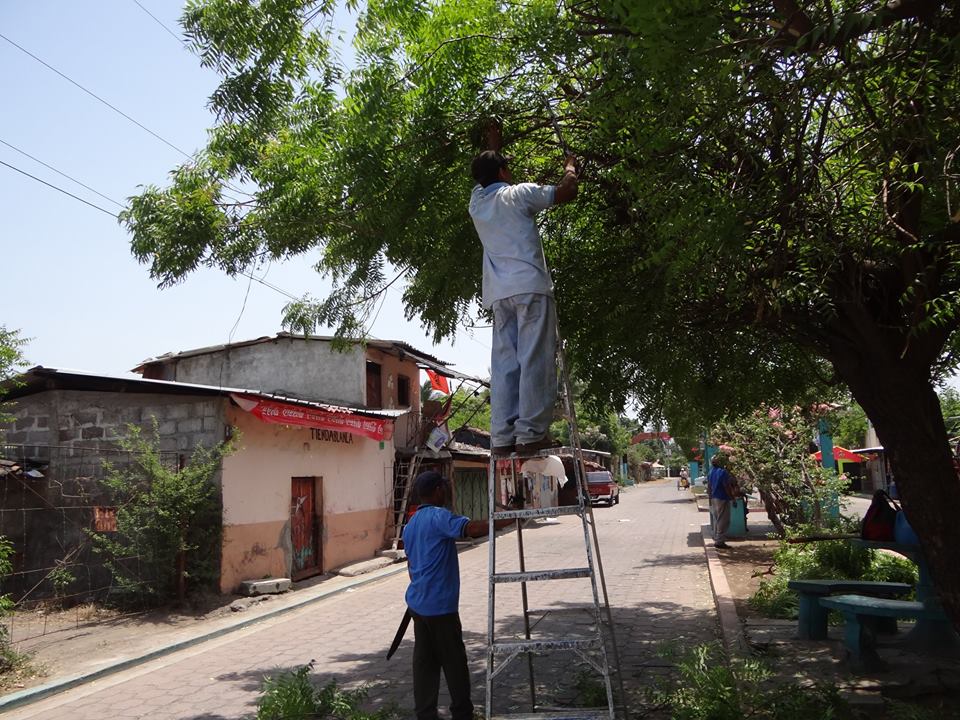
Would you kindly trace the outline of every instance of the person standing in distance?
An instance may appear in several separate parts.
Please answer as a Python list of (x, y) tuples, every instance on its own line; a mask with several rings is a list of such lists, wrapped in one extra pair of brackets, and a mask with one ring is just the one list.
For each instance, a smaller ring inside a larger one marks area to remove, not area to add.
[[(414, 626), (413, 680), (416, 720), (438, 720), (438, 700), (441, 669), (446, 680), (451, 699), (450, 712), (453, 720), (472, 720), (471, 683), (458, 609), (459, 603), (460, 579), (456, 540), (467, 537), (482, 537), (488, 534), (488, 521), (474, 520), (453, 513), (445, 507), (451, 499), (450, 481), (435, 471), (425, 471), (417, 476), (414, 488), (421, 504), (405, 526), (402, 534), (410, 581), (405, 598)], [(511, 520), (496, 520), (495, 527), (500, 530), (515, 521)]]
[(493, 455), (502, 456), (515, 452), (533, 453), (554, 444), (548, 434), (556, 399), (556, 319), (552, 281), (546, 264), (535, 218), (538, 213), (550, 207), (572, 201), (577, 196), (578, 182), (575, 157), (565, 157), (563, 178), (556, 186), (527, 183), (513, 184), (508, 158), (496, 150), (487, 150), (474, 157), (470, 171), (477, 184), (470, 195), (469, 212), (483, 247), (482, 301), (485, 308), (492, 309), (494, 316), (491, 361), (491, 434)]
[(723, 461), (719, 455), (714, 455), (711, 459), (712, 468), (708, 477), (708, 491), (710, 499), (710, 505), (714, 518), (714, 548), (725, 549), (729, 547), (726, 542), (731, 517), (730, 503), (737, 497), (736, 484), (732, 476), (723, 466)]

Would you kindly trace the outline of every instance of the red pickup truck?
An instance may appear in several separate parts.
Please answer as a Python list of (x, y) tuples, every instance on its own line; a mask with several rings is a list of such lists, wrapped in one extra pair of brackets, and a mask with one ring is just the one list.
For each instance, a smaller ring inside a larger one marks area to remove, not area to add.
[(610, 506), (619, 503), (619, 496), (620, 488), (609, 471), (604, 470), (602, 471), (591, 471), (586, 474), (588, 492), (592, 504), (596, 504), (600, 502), (605, 502)]

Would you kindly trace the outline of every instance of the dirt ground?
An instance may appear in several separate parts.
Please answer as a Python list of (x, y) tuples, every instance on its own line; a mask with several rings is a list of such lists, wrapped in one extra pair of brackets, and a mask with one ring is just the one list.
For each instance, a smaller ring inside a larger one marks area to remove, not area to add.
[(739, 617), (743, 619), (762, 617), (749, 606), (747, 601), (757, 590), (763, 577), (769, 577), (773, 568), (773, 555), (778, 546), (777, 540), (752, 540), (731, 543), (731, 550), (719, 555), (732, 593)]
[(55, 677), (78, 674), (110, 659), (127, 656), (137, 651), (155, 646), (166, 638), (174, 642), (181, 633), (202, 622), (228, 617), (233, 614), (230, 607), (238, 598), (209, 595), (195, 599), (189, 607), (137, 612), (122, 612), (93, 604), (83, 604), (64, 609), (53, 605), (42, 605), (32, 609), (17, 611), (5, 621), (13, 647), (26, 659), (13, 672), (0, 675), (0, 692), (9, 692), (39, 685)]
[(125, 658), (134, 657), (164, 646), (191, 639), (200, 627), (208, 631), (262, 615), (277, 607), (295, 603), (305, 595), (350, 579), (326, 574), (298, 583), (299, 593), (246, 597), (209, 594), (194, 597), (186, 607), (124, 613), (92, 604), (86, 604), (64, 609), (47, 606), (17, 612), (6, 620), (13, 646), (26, 660), (11, 672), (0, 675), (0, 694), (41, 685), (54, 679), (88, 673)]

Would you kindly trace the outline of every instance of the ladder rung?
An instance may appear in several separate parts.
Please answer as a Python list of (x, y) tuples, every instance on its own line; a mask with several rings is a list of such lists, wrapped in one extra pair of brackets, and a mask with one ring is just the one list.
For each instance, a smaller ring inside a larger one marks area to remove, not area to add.
[(589, 577), (591, 573), (589, 566), (580, 568), (568, 568), (507, 573), (497, 573), (493, 574), (491, 579), (495, 583), (528, 582), (563, 579), (568, 579)]
[(562, 711), (550, 711), (529, 713), (509, 714), (503, 714), (493, 715), (491, 720), (581, 720), (605, 718), (610, 718), (611, 714), (608, 708), (571, 708), (570, 710)]
[(590, 604), (585, 604), (581, 605), (572, 605), (561, 607), (541, 607), (528, 610), (528, 614), (534, 615), (567, 614), (576, 614), (585, 612), (593, 614), (597, 610), (604, 610), (602, 604), (597, 606)]
[(580, 514), (581, 508), (577, 505), (565, 505), (556, 507), (523, 509), (500, 511), (493, 512), (493, 520), (508, 519), (521, 519), (553, 517)]
[(567, 639), (541, 640), (528, 640), (504, 642), (495, 642), (492, 646), (493, 655), (507, 655), (519, 652), (552, 652), (574, 650), (580, 650), (599, 649), (602, 645), (602, 641), (597, 638), (571, 638)]

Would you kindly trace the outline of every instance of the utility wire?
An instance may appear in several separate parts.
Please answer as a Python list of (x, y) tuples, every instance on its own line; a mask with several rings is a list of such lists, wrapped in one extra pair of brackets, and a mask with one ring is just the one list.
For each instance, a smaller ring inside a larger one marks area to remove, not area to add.
[(4, 40), (18, 49), (22, 52), (43, 65), (92, 97), (142, 129), (171, 148), (192, 160), (192, 156), (162, 137), (104, 99), (86, 88), (12, 40), (1, 33), (0, 38)]
[(136, 5), (148, 15), (168, 33), (178, 41), (181, 45), (186, 46), (186, 43), (164, 23), (152, 13), (143, 5), (137, 0), (132, 0)]
[[(191, 161), (195, 160), (194, 156), (186, 152), (113, 105), (41, 59), (1, 33), (0, 38), (6, 41), (30, 57), (43, 65), (126, 119), (179, 153)], [(244, 191), (224, 182), (225, 186), (236, 192), (243, 193)], [(239, 203), (238, 199), (225, 194), (227, 198)]]
[(300, 300), (300, 298), (264, 280), (244, 271), (238, 271), (239, 274), (249, 278), (290, 299), (296, 301)]
[(110, 216), (114, 218), (119, 218), (116, 214), (67, 191), (59, 187), (37, 177), (0, 159), (1, 164), (11, 169), (47, 186), (73, 198)]
[(53, 171), (65, 178), (90, 191), (122, 209), (124, 205), (103, 194), (91, 187), (30, 154), (0, 138), (0, 143)]

